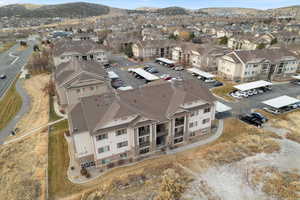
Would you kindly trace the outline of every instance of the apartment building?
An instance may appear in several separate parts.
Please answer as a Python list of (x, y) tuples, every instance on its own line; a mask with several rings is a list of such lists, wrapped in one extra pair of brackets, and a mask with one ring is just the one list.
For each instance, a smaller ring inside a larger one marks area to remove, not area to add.
[(190, 66), (200, 68), (207, 71), (216, 71), (217, 69), (217, 58), (222, 56), (225, 55), (226, 49), (219, 47), (215, 46), (212, 44), (200, 44), (202, 45), (187, 42), (186, 43), (182, 43), (177, 45), (173, 48), (172, 49), (172, 60), (173, 60), (179, 63)]
[(142, 159), (152, 155), (162, 153), (168, 149), (174, 148), (200, 140), (205, 135), (210, 133), (215, 114), (215, 99), (208, 89), (202, 86), (195, 80), (184, 80), (186, 81), (163, 82), (155, 83), (131, 90), (112, 93), (107, 93), (99, 95), (81, 98), (79, 103), (73, 106), (68, 114), (69, 126), (73, 144), (76, 159), (82, 167), (96, 167), (103, 170)]
[(102, 46), (91, 40), (75, 40), (77, 41), (65, 39), (63, 40), (57, 41), (54, 45), (53, 53), (53, 57), (54, 65), (57, 66), (62, 63), (67, 62), (73, 59), (83, 60), (85, 61), (89, 60), (94, 61), (101, 63), (107, 63), (108, 61), (106, 52)]
[(148, 40), (144, 41), (139, 41), (133, 44), (132, 47), (133, 54), (135, 58), (141, 60), (145, 60), (153, 58), (163, 57), (167, 58), (171, 58), (172, 54), (172, 51), (171, 51), (174, 45), (174, 42), (170, 40)]
[(249, 51), (245, 50), (235, 51), (225, 55), (218, 60), (218, 74), (223, 77), (230, 80), (239, 81), (266, 80), (275, 80), (288, 78), (289, 76), (294, 74), (297, 70), (299, 59), (296, 54), (286, 49), (279, 48), (277, 49), (271, 49), (253, 50)]
[(54, 74), (54, 81), (58, 98), (58, 102), (61, 107), (65, 108), (69, 105), (75, 104), (79, 102), (79, 98), (89, 96), (101, 94), (110, 91), (109, 79), (107, 74), (103, 67), (103, 65), (97, 62), (93, 61), (87, 61), (74, 59), (70, 61), (62, 63), (56, 67)]

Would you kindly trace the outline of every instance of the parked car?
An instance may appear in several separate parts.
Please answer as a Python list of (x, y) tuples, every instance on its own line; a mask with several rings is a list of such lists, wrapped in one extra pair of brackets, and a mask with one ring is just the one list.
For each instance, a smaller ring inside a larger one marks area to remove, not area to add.
[(1, 74), (0, 77), (0, 79), (6, 79), (7, 76), (5, 74)]
[(300, 85), (300, 80), (292, 80), (290, 83), (297, 85)]
[(124, 84), (124, 82), (120, 79), (116, 79), (111, 82), (112, 87), (116, 89), (123, 86)]
[(217, 81), (212, 85), (215, 87), (223, 86), (223, 83), (219, 81)]
[(173, 69), (176, 71), (181, 71), (185, 69), (181, 66), (178, 66)]
[(159, 73), (159, 72), (156, 68), (152, 67), (149, 67), (145, 70), (148, 71), (150, 73)]
[(240, 118), (239, 119), (244, 122), (249, 123), (247, 124), (253, 125), (260, 128), (262, 125), (261, 121), (260, 121), (257, 119), (249, 115), (242, 115), (238, 117)]
[(256, 118), (262, 122), (263, 123), (267, 122), (268, 120), (268, 118), (267, 118), (260, 113), (256, 112), (254, 112), (250, 114), (252, 116)]

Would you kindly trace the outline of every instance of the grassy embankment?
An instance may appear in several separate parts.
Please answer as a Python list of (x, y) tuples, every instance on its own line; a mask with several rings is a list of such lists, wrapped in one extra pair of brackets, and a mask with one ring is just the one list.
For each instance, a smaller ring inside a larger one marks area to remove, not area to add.
[(21, 97), (16, 90), (16, 80), (9, 89), (5, 95), (1, 101), (0, 99), (0, 130), (4, 128), (9, 122), (9, 121), (13, 119), (13, 117), (17, 114), (20, 109), (22, 105), (22, 99)]

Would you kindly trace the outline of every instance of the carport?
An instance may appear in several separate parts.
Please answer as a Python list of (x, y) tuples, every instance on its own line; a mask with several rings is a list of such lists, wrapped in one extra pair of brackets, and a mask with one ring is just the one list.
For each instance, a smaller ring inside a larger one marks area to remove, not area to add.
[(196, 68), (190, 68), (186, 70), (197, 75), (205, 78), (206, 79), (212, 79), (216, 76), (210, 73), (206, 72), (205, 72)]
[(138, 68), (134, 69), (131, 69), (131, 71), (137, 74), (142, 77), (148, 82), (154, 81), (159, 79), (160, 78), (142, 69)]
[(257, 81), (241, 84), (234, 86), (233, 87), (241, 91), (246, 91), (259, 88), (264, 87), (271, 86), (272, 84), (273, 83), (262, 80), (258, 80), (260, 81)]
[(230, 116), (230, 112), (232, 109), (232, 108), (218, 101), (216, 103), (216, 118), (221, 119), (221, 118), (225, 118), (229, 116)]
[(280, 96), (272, 99), (266, 100), (268, 101), (263, 101), (262, 103), (270, 107), (279, 111), (289, 111), (283, 109), (287, 107), (294, 105), (292, 104), (300, 103), (300, 100), (289, 96), (283, 95), (285, 96)]

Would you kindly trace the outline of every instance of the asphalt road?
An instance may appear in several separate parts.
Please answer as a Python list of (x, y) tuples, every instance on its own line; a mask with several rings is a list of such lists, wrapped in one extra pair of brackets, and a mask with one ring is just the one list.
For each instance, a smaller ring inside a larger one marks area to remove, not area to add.
[(0, 99), (20, 71), (23, 66), (27, 63), (28, 59), (32, 52), (32, 48), (34, 44), (34, 41), (29, 41), (31, 42), (28, 42), (29, 47), (26, 50), (22, 51), (18, 51), (19, 46), (18, 44), (14, 46), (9, 50), (0, 54), (0, 75), (3, 74), (7, 75), (6, 79), (0, 79)]

